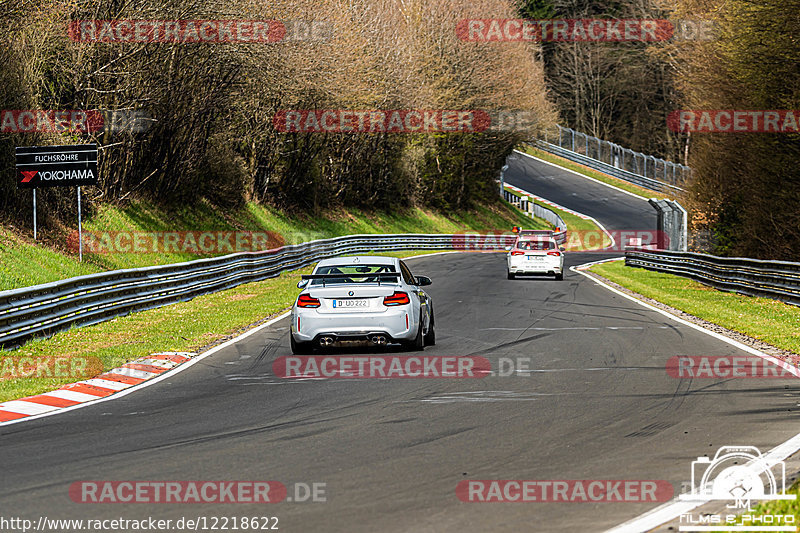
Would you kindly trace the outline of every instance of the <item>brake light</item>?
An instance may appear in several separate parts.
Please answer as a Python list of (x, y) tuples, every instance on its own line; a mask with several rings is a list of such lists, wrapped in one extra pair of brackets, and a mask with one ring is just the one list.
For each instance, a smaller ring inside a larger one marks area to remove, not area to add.
[(558, 251), (551, 251), (546, 253), (548, 254), (546, 255), (553, 256), (559, 256), (562, 254)]
[(311, 297), (307, 294), (303, 294), (299, 296), (297, 302), (297, 306), (305, 308), (315, 308), (320, 307), (320, 303), (319, 299)]
[(524, 255), (524, 253), (523, 251), (515, 250), (511, 252), (511, 255), (514, 256)]
[(395, 292), (390, 296), (384, 297), (383, 304), (387, 306), (392, 306), (409, 304), (410, 300), (408, 294), (404, 292)]

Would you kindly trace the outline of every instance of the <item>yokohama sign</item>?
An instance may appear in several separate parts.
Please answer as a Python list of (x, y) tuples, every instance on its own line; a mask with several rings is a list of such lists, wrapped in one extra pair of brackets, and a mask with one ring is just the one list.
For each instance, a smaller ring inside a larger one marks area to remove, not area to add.
[(21, 147), (16, 148), (16, 165), (18, 172), (18, 188), (27, 188), (96, 185), (98, 181), (97, 166), (97, 144), (84, 145)]

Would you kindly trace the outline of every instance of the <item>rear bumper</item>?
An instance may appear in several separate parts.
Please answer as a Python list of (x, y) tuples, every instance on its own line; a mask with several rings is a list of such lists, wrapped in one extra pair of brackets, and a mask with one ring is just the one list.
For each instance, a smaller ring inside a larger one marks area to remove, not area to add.
[(563, 267), (563, 262), (560, 260), (535, 262), (515, 259), (514, 260), (508, 259), (508, 271), (513, 274), (548, 274), (552, 275), (562, 273)]
[(413, 340), (416, 336), (417, 324), (408, 306), (404, 306), (394, 309), (390, 308), (380, 313), (326, 313), (322, 314), (313, 309), (306, 309), (294, 308), (291, 315), (292, 319), (291, 333), (297, 342), (317, 342), (321, 336), (330, 336), (337, 340), (367, 340), (375, 335), (385, 335), (389, 341)]

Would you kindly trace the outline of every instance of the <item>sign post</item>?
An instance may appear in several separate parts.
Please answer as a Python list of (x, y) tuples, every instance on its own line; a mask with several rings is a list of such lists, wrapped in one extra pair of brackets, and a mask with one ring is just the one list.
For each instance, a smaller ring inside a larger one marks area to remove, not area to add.
[(37, 237), (36, 189), (40, 187), (50, 187), (73, 186), (78, 187), (79, 257), (82, 262), (82, 254), (81, 185), (98, 185), (98, 173), (97, 169), (98, 149), (96, 144), (84, 145), (16, 147), (16, 166), (18, 173), (18, 188), (28, 188), (33, 189), (34, 229), (34, 241)]
[(37, 239), (37, 218), (36, 195), (36, 190), (34, 187), (33, 192), (33, 223), (34, 241), (38, 240)]
[(77, 188), (78, 212), (78, 221), (79, 243), (79, 261), (82, 262), (82, 231), (81, 208), (81, 188), (79, 185)]

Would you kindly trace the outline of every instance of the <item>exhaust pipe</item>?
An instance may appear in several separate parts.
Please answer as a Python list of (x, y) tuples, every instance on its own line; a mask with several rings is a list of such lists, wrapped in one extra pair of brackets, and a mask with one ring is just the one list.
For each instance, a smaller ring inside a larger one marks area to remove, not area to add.
[(319, 342), (321, 346), (329, 346), (333, 344), (335, 342), (333, 337), (327, 336), (325, 336), (320, 338)]
[(387, 342), (386, 337), (382, 335), (376, 335), (371, 338), (371, 342), (372, 342), (377, 345), (385, 345)]

